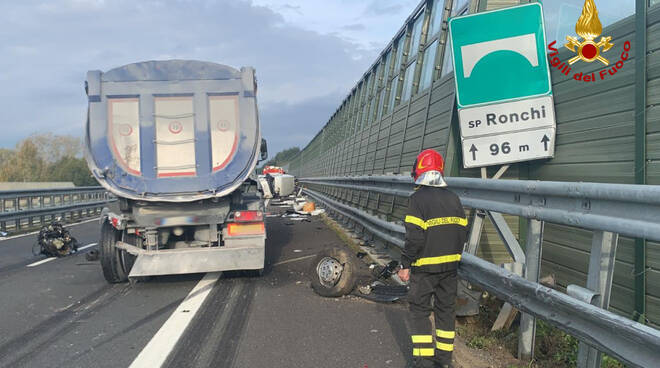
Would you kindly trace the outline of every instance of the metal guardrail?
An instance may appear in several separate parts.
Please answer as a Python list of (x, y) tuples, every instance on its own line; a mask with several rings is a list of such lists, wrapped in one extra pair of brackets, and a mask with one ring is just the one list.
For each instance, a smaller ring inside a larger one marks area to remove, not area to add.
[(77, 187), (75, 188), (50, 189), (0, 191), (0, 229), (4, 232), (10, 231), (17, 232), (40, 226), (60, 215), (64, 220), (87, 217), (100, 214), (101, 210), (106, 204), (115, 198), (102, 187)]
[[(605, 352), (632, 366), (639, 367), (652, 367), (660, 360), (660, 331), (617, 315), (608, 311), (618, 234), (660, 240), (660, 186), (475, 179), (469, 178), (446, 178), (450, 189), (457, 193), (465, 206), (481, 210), (486, 213), (475, 217), (471, 228), (479, 227), (475, 237), (472, 232), (459, 268), (459, 273), (465, 280), (480, 286), (525, 312), (521, 320), (520, 355), (532, 356), (536, 316), (547, 321), (582, 341), (578, 357), (579, 366), (599, 367), (600, 355), (595, 349)], [(413, 192), (413, 183), (409, 176), (360, 176), (346, 177), (303, 178), (299, 182), (312, 185), (315, 189), (305, 188), (305, 193), (325, 205), (331, 210), (362, 226), (366, 231), (383, 240), (400, 248), (404, 246), (405, 229), (401, 223), (390, 222), (320, 193), (316, 186), (325, 190), (339, 188), (365, 191), (406, 197)], [(539, 282), (544, 221), (594, 230), (586, 289), (569, 284), (569, 295), (541, 286)], [(474, 256), (484, 216), (490, 217), (513, 258), (525, 266), (524, 278)], [(528, 237), (524, 253), (504, 222), (500, 212), (528, 218)]]
[[(446, 179), (450, 189), (458, 195), (465, 206), (504, 213), (587, 229), (609, 231), (632, 237), (639, 237), (660, 242), (660, 186), (593, 183), (551, 182), (512, 180), (496, 180), (449, 177)], [(302, 183), (307, 183), (407, 197), (413, 192), (413, 180), (406, 176), (383, 175), (376, 176), (308, 178), (298, 179)]]
[(568, 295), (523, 278), (495, 265), (470, 254), (464, 254), (461, 260), (459, 271), (460, 277), (487, 290), (520, 310), (541, 318), (594, 347), (634, 367), (655, 367), (660, 359), (660, 331), (620, 316), (598, 307), (576, 299)]

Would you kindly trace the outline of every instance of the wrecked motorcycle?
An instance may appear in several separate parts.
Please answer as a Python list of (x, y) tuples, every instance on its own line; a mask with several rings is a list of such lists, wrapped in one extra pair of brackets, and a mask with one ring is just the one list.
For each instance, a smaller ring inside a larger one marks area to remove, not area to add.
[(75, 252), (78, 250), (78, 242), (61, 223), (57, 221), (54, 221), (49, 224), (41, 228), (39, 232), (37, 242), (33, 247), (33, 253), (36, 255), (43, 254), (50, 257), (63, 257)]

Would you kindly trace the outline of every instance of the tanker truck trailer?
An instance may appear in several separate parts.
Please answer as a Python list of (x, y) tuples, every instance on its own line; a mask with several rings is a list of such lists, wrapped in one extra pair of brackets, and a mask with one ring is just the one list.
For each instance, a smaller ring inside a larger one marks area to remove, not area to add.
[(257, 85), (253, 68), (245, 67), (238, 69), (210, 62), (171, 60), (140, 62), (105, 71), (88, 71), (85, 86), (88, 98), (88, 115), (86, 127), (85, 156), (92, 173), (99, 183), (119, 199), (102, 211), (99, 250), (103, 274), (109, 283), (123, 282), (133, 277), (235, 270), (254, 270), (259, 273), (264, 269), (266, 231), (264, 221), (264, 204), (262, 192), (254, 173), (257, 162), (266, 158), (266, 143), (261, 138), (256, 99)]

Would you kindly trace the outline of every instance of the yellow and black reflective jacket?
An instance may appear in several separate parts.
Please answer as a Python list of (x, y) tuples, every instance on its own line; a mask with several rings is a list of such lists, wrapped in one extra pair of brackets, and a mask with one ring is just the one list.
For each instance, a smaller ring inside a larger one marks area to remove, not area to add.
[(412, 268), (413, 272), (443, 272), (456, 269), (467, 238), (467, 219), (460, 200), (457, 195), (445, 188), (425, 186), (421, 186), (409, 199), (409, 205), (405, 219), (406, 236), (405, 247), (402, 257), (403, 268)]

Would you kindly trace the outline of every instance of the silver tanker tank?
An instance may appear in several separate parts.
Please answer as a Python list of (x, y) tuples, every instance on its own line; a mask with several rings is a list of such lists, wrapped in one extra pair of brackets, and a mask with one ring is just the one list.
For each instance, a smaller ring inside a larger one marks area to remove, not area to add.
[(100, 247), (104, 275), (109, 282), (121, 282), (136, 276), (246, 269), (263, 270), (265, 233), (262, 196), (255, 178), (250, 177), (258, 161), (267, 155), (265, 142), (261, 139), (256, 100), (257, 86), (253, 68), (244, 67), (239, 70), (224, 65), (199, 61), (171, 60), (141, 62), (127, 65), (104, 72), (94, 71), (87, 72), (88, 118), (86, 128), (86, 158), (95, 179), (119, 198), (117, 202), (103, 211)]

